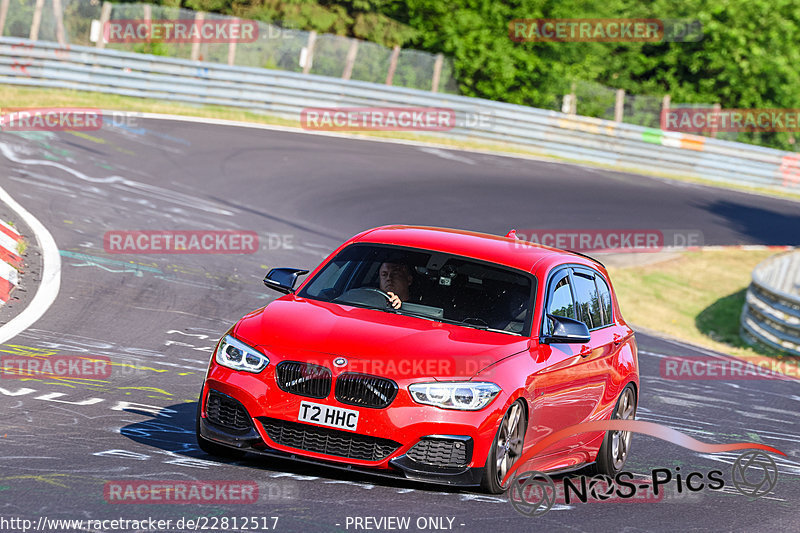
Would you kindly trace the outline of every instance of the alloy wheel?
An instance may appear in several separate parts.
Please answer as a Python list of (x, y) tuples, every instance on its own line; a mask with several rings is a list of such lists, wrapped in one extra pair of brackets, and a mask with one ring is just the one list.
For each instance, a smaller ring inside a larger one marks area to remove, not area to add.
[[(629, 431), (614, 431), (611, 436), (611, 453), (614, 468), (618, 470), (622, 468), (627, 458), (630, 447), (632, 433)], [(621, 397), (614, 415), (613, 419), (629, 420), (633, 419), (635, 415), (635, 403), (633, 391), (629, 388), (626, 388)]]
[(495, 460), (498, 485), (502, 485), (502, 481), (510, 469), (522, 453), (524, 434), (522, 419), (523, 414), (522, 409), (518, 402), (515, 402), (506, 416), (503, 421), (497, 438), (497, 442), (495, 450)]

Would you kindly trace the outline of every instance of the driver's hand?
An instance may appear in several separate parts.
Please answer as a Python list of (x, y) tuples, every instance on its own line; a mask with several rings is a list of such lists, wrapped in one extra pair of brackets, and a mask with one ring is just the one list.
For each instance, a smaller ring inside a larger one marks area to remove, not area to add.
[(391, 297), (388, 301), (391, 306), (395, 309), (399, 309), (401, 307), (402, 303), (402, 302), (398, 296), (391, 292), (387, 292), (387, 294)]

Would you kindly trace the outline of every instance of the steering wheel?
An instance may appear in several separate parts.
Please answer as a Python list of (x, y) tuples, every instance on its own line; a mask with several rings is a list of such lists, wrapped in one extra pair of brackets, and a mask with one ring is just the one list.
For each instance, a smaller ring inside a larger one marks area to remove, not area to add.
[(388, 306), (391, 298), (387, 293), (380, 289), (372, 287), (358, 287), (346, 291), (340, 298), (344, 297), (349, 298), (354, 298), (361, 303), (369, 305), (378, 305), (375, 303), (371, 302), (368, 296), (365, 301), (358, 297), (358, 294), (361, 293), (365, 296), (372, 293), (377, 293), (385, 299), (384, 304)]
[(474, 323), (478, 325), (488, 326), (488, 324), (484, 319), (476, 317), (467, 317), (462, 320), (462, 322), (467, 323)]
[(375, 292), (381, 295), (385, 298), (386, 298), (387, 302), (392, 299), (392, 298), (389, 294), (382, 290), (378, 288), (370, 287), (361, 287), (355, 290), (362, 290)]

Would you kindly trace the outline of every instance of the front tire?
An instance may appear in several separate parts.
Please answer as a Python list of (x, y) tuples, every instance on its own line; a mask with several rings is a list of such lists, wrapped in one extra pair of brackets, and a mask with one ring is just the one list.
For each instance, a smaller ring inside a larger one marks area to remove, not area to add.
[[(632, 433), (628, 431), (607, 431), (600, 449), (593, 469), (595, 474), (601, 474), (613, 478), (621, 471), (629, 455)], [(632, 384), (628, 384), (623, 390), (618, 399), (611, 419), (631, 420), (635, 418), (637, 403), (636, 393)]]
[(493, 494), (499, 494), (505, 492), (509, 485), (502, 486), (502, 480), (522, 454), (524, 441), (527, 425), (525, 410), (520, 400), (516, 400), (511, 406), (502, 419), (487, 458), (481, 486), (484, 491)]

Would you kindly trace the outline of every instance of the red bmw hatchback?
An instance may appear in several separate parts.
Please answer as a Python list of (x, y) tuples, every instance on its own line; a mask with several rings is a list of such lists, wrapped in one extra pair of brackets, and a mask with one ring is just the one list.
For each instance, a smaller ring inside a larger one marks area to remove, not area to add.
[[(505, 237), (439, 228), (388, 226), (362, 232), (339, 247), (296, 289), (297, 278), (309, 271), (283, 268), (271, 270), (263, 282), (286, 295), (240, 319), (220, 340), (211, 359), (198, 405), (197, 436), (200, 447), (212, 455), (238, 457), (248, 452), (451, 485), (478, 486), (495, 494), (504, 491), (503, 478), (521, 454), (550, 433), (581, 422), (634, 417), (639, 393), (637, 349), (632, 329), (624, 323), (605, 267), (586, 256)], [(593, 463), (596, 471), (612, 476), (623, 468), (630, 446), (630, 432), (577, 434), (549, 448), (528, 466), (546, 472), (576, 469)]]

